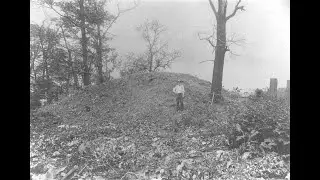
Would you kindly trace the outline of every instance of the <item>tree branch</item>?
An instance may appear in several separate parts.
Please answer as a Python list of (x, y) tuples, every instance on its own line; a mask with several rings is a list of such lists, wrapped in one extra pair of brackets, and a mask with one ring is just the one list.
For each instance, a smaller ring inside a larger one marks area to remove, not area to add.
[(199, 62), (199, 64), (203, 63), (204, 62), (210, 61), (214, 62), (214, 60), (207, 60)]
[(216, 18), (217, 16), (217, 12), (213, 3), (212, 4), (212, 0), (209, 0), (210, 5), (215, 15)]
[(226, 21), (227, 21), (232, 17), (235, 15), (238, 10), (244, 11), (244, 9), (245, 11), (244, 6), (239, 6), (239, 5), (241, 2), (241, 0), (239, 0), (236, 5), (234, 9), (233, 13), (228, 16), (227, 15)]
[(157, 54), (159, 52), (164, 48), (168, 46), (168, 42), (166, 42), (162, 44), (154, 53), (155, 54)]
[(205, 38), (201, 38), (199, 33), (198, 32), (198, 36), (200, 40), (205, 40), (209, 42), (209, 43), (213, 48), (213, 52), (211, 53), (214, 53), (216, 46), (213, 42), (214, 41), (209, 39), (211, 38), (215, 38), (213, 36), (215, 35), (213, 34), (210, 36)]
[(170, 66), (174, 61), (176, 59), (180, 57), (181, 57), (180, 51), (176, 50), (172, 51), (174, 52), (169, 53), (165, 52), (162, 52), (158, 55), (161, 57), (157, 57), (155, 60), (155, 64), (156, 63), (154, 68), (153, 71), (155, 71), (159, 68), (164, 68), (164, 69), (168, 67), (170, 67)]
[(43, 7), (51, 9), (56, 12), (59, 16), (63, 17), (69, 20), (69, 22), (70, 22), (76, 26), (76, 27), (80, 27), (80, 25), (79, 25), (75, 22), (68, 16), (63, 15), (54, 8), (52, 4), (46, 4), (49, 6), (47, 7), (43, 5), (41, 6)]
[(229, 50), (229, 53), (232, 55), (236, 56), (240, 56), (240, 55), (233, 52), (234, 51)]
[(120, 16), (122, 14), (126, 12), (136, 8), (138, 5), (138, 4), (135, 0), (134, 2), (134, 6), (130, 8), (126, 9), (125, 9), (121, 11), (120, 8), (119, 4), (117, 4), (118, 13), (114, 18), (113, 20), (106, 29), (104, 35), (105, 35), (107, 31), (108, 33), (108, 31)]
[(229, 45), (229, 46), (233, 44), (238, 45), (236, 46), (241, 46), (241, 44), (245, 43), (245, 39), (244, 38), (240, 38), (236, 39), (236, 34), (232, 34), (231, 38), (227, 40), (227, 42)]

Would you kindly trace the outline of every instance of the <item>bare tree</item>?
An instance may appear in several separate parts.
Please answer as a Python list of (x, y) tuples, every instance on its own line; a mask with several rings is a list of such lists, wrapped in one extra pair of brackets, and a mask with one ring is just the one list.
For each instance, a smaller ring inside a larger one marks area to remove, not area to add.
[[(214, 93), (214, 101), (218, 101), (222, 100), (221, 89), (222, 91), (222, 84), (223, 70), (225, 53), (229, 51), (230, 52), (235, 55), (230, 49), (229, 46), (232, 44), (236, 44), (241, 42), (243, 40), (236, 40), (234, 36), (229, 40), (230, 43), (228, 47), (226, 35), (226, 24), (228, 20), (235, 16), (238, 10), (244, 11), (244, 6), (240, 6), (241, 0), (238, 0), (231, 14), (227, 16), (227, 12), (228, 0), (218, 0), (218, 10), (212, 1), (213, 0), (209, 0), (210, 6), (215, 16), (217, 24), (215, 28), (216, 30), (216, 34), (212, 34), (211, 36), (203, 38), (199, 37), (200, 39), (208, 41), (214, 49), (215, 56), (214, 60), (206, 60), (209, 61), (214, 61), (213, 75), (212, 78), (211, 91), (210, 93), (212, 97)], [(212, 43), (215, 39), (216, 43)]]
[[(226, 40), (226, 52), (230, 53), (230, 55), (237, 56), (239, 56), (239, 54), (233, 51), (232, 48), (233, 45), (237, 46), (241, 46), (245, 43), (245, 39), (240, 37), (235, 33), (231, 33), (233, 34)], [(216, 26), (215, 25), (213, 31), (211, 35), (207, 35), (207, 33), (198, 33), (198, 35), (199, 39), (204, 41), (208, 42), (212, 49), (212, 54), (216, 53), (215, 52), (216, 46), (216, 38), (214, 33), (215, 33)], [(198, 63), (210, 62), (214, 62), (214, 60), (205, 60)]]
[(157, 71), (161, 69), (161, 68), (164, 69), (169, 68), (173, 61), (181, 56), (181, 55), (180, 51), (176, 50), (170, 51), (168, 46), (168, 42), (164, 41), (163, 43), (161, 40), (161, 35), (167, 30), (165, 26), (161, 24), (160, 24), (158, 20), (154, 20), (150, 22), (149, 20), (145, 20), (147, 21), (141, 25), (137, 28), (138, 31), (142, 33), (142, 37), (143, 39), (147, 44), (146, 57), (148, 64), (148, 71), (151, 72)]

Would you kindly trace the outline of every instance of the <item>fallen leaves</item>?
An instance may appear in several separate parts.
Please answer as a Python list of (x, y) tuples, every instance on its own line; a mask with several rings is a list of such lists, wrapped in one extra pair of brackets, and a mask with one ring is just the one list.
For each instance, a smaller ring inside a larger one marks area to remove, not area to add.
[[(47, 117), (53, 119), (62, 119), (65, 124), (54, 124), (40, 133), (39, 128), (31, 134), (31, 156), (37, 156), (38, 163), (51, 158), (56, 158), (62, 165), (58, 165), (54, 163), (54, 167), (46, 172), (52, 180), (57, 173), (65, 178), (75, 165), (79, 166), (74, 172), (74, 178), (81, 179), (136, 179), (143, 180), (190, 179), (249, 179), (266, 178), (272, 176), (284, 178), (285, 176), (290, 177), (288, 162), (282, 161), (279, 155), (267, 153), (263, 158), (252, 158), (252, 152), (245, 152), (241, 154), (234, 150), (227, 150), (227, 133), (233, 125), (238, 131), (242, 131), (240, 123), (234, 126), (234, 122), (244, 110), (242, 102), (231, 98), (229, 102), (218, 107), (206, 105), (206, 93), (211, 87), (202, 85), (199, 80), (183, 75), (179, 75), (186, 79), (191, 78), (186, 86), (186, 110), (178, 115), (170, 104), (174, 104), (174, 96), (170, 94), (175, 79), (178, 75), (173, 74), (162, 75), (155, 75), (156, 80), (152, 86), (141, 85), (130, 89), (123, 85), (126, 81), (121, 79), (109, 86), (96, 87), (86, 92), (81, 92), (54, 105), (42, 109), (42, 114), (39, 119), (32, 122), (45, 122)], [(84, 112), (83, 107), (88, 104), (93, 108), (91, 112)], [(90, 94), (95, 98), (102, 94), (109, 94), (105, 97), (98, 99), (90, 99)], [(173, 132), (173, 121), (177, 122), (177, 132)], [(161, 83), (159, 78), (167, 76), (166, 83)], [(273, 146), (273, 141), (265, 140), (266, 145)], [(257, 135), (257, 131), (251, 130), (252, 139)], [(46, 169), (40, 167), (42, 175)], [(282, 128), (278, 128), (277, 132), (283, 132)], [(46, 111), (51, 113), (43, 115)], [(32, 162), (33, 167), (36, 162)]]

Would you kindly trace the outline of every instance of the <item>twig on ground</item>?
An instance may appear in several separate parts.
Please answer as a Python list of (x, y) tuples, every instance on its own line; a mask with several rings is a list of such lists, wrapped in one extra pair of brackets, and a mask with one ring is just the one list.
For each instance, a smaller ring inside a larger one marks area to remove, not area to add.
[(80, 176), (81, 172), (89, 165), (86, 164), (81, 170), (82, 171), (78, 171), (80, 172), (78, 173)]
[[(109, 166), (112, 170), (118, 173), (120, 172), (117, 171), (113, 168), (107, 163), (104, 163), (104, 164)], [(110, 157), (111, 157), (111, 156), (110, 155)]]
[(126, 174), (120, 178), (122, 179), (119, 180), (121, 180), (128, 174), (132, 174), (136, 176), (138, 178), (139, 178), (138, 175), (132, 172), (126, 172), (128, 173), (124, 173)]
[(78, 167), (76, 164), (62, 179), (60, 180), (66, 180), (68, 176), (70, 176), (74, 171), (78, 169)]
[(73, 178), (77, 176), (79, 177), (82, 172), (88, 165), (87, 164), (80, 170), (82, 171), (80, 171), (75, 175), (71, 178)]

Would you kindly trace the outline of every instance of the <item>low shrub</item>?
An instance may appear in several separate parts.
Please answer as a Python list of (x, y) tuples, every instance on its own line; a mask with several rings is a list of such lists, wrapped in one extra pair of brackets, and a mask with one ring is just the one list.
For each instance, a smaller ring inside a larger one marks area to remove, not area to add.
[(256, 151), (263, 154), (267, 152), (275, 152), (281, 154), (290, 154), (290, 114), (288, 105), (282, 100), (272, 99), (273, 98), (264, 97), (263, 99), (255, 100), (250, 100), (247, 102), (245, 102), (246, 110), (235, 122), (235, 126), (229, 138), (229, 145), (231, 149), (236, 148), (243, 146), (244, 150), (242, 151)]
[(255, 96), (259, 98), (263, 96), (263, 90), (261, 89), (256, 89), (255, 92)]

